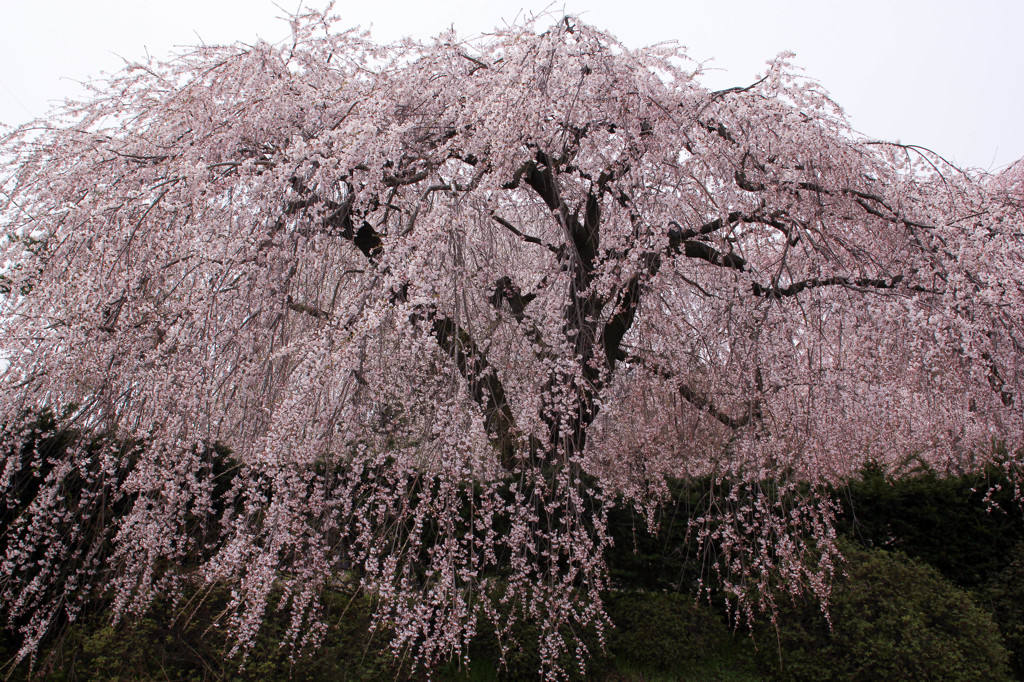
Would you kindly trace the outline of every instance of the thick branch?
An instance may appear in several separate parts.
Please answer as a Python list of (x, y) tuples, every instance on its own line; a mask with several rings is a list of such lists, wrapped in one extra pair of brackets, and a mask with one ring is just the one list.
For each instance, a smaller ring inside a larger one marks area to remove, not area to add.
[[(515, 471), (519, 462), (520, 446), (524, 436), (518, 429), (501, 381), (482, 350), (477, 346), (468, 332), (449, 318), (435, 313), (431, 315), (432, 332), (442, 350), (453, 359), (460, 373), (467, 382), (470, 394), (483, 411), (485, 429), (492, 444), (497, 448), (502, 466), (509, 471)], [(416, 321), (419, 315), (414, 315), (412, 319)]]
[(1005, 407), (1012, 407), (1014, 403), (1014, 393), (1008, 388), (1006, 383), (1003, 379), (999, 370), (990, 353), (986, 352), (981, 357), (989, 364), (989, 373), (988, 380), (993, 391), (998, 394), (1002, 403)]
[(525, 313), (525, 307), (536, 298), (537, 294), (533, 293), (523, 295), (520, 290), (512, 281), (510, 277), (504, 276), (495, 282), (494, 286), (494, 290), (490, 298), (491, 303), (496, 307), (500, 307), (502, 301), (507, 301), (516, 320), (522, 323)]
[(741, 93), (749, 91), (763, 82), (769, 77), (765, 76), (750, 85), (744, 86), (736, 86), (712, 92), (711, 97), (713, 100), (722, 98), (727, 95)]
[(703, 260), (713, 265), (744, 271), (746, 266), (746, 261), (736, 253), (722, 253), (705, 242), (693, 240), (684, 240), (670, 230), (670, 241), (668, 249), (669, 255), (684, 255), (689, 258), (693, 258)]
[(566, 230), (584, 271), (588, 273), (593, 271), (595, 258), (599, 247), (599, 225), (595, 223), (585, 224), (580, 222), (578, 218), (562, 200), (558, 188), (551, 159), (544, 152), (537, 152), (538, 163), (529, 164), (523, 177), (528, 184), (558, 217), (559, 221)]
[(762, 414), (759, 402), (755, 400), (749, 401), (747, 411), (739, 417), (733, 417), (719, 410), (711, 399), (679, 380), (675, 373), (656, 362), (636, 356), (630, 356), (629, 360), (634, 363), (645, 367), (666, 380), (676, 384), (679, 395), (696, 408), (727, 427), (737, 429), (745, 427), (754, 419), (760, 419)]
[(365, 220), (356, 228), (351, 209), (351, 200), (340, 203), (320, 197), (306, 186), (300, 179), (292, 177), (291, 183), (302, 198), (285, 204), (284, 215), (292, 215), (316, 205), (324, 205), (330, 212), (323, 222), (324, 226), (334, 228), (336, 234), (349, 241), (369, 259), (375, 259), (383, 253), (383, 244), (380, 234)]
[[(862, 288), (887, 289), (897, 288), (904, 280), (904, 275), (895, 275), (891, 279), (877, 278), (852, 278), (837, 276), (826, 278), (813, 278), (793, 283), (785, 287), (769, 286), (764, 286), (756, 282), (751, 285), (754, 295), (769, 298), (778, 298), (794, 296), (807, 289), (818, 288), (830, 286), (842, 286)], [(914, 291), (926, 293), (936, 293), (919, 286), (908, 286), (904, 288)]]
[(696, 229), (683, 230), (677, 222), (670, 223), (669, 232), (669, 244), (667, 250), (669, 256), (683, 255), (687, 257), (703, 260), (717, 266), (725, 267), (745, 271), (746, 261), (736, 253), (722, 253), (706, 242), (693, 239), (693, 237), (703, 236), (740, 222), (764, 222), (765, 219), (736, 211), (729, 214), (723, 218), (719, 218), (709, 222)]
[(670, 222), (669, 233), (670, 239), (683, 240), (688, 240), (698, 236), (704, 236), (715, 232), (727, 226), (732, 226), (744, 219), (744, 214), (739, 211), (733, 211), (723, 218), (719, 218), (708, 222), (696, 229), (683, 229), (681, 225), (675, 221)]
[(494, 289), (489, 301), (495, 309), (500, 310), (503, 301), (507, 301), (514, 318), (522, 327), (524, 335), (539, 349), (538, 356), (547, 359), (551, 359), (552, 355), (535, 321), (528, 319), (525, 313), (525, 307), (537, 297), (537, 293), (522, 294), (520, 290), (512, 281), (510, 277), (504, 276), (495, 282)]
[(320, 319), (325, 319), (330, 317), (330, 312), (305, 304), (294, 301), (291, 295), (288, 295), (286, 299), (286, 305), (290, 310), (310, 315), (315, 318)]
[(492, 214), (492, 219), (499, 224), (506, 228), (524, 242), (531, 243), (542, 246), (556, 255), (560, 255), (560, 250), (537, 237), (525, 234), (509, 222), (499, 216)]
[[(639, 305), (643, 285), (640, 273), (632, 277), (623, 288), (615, 311), (605, 325), (602, 334), (602, 341), (607, 365), (611, 373), (618, 361), (626, 358), (621, 349), (621, 343), (626, 334), (633, 325)], [(651, 268), (656, 271), (656, 267)]]
[(413, 172), (397, 175), (385, 174), (383, 178), (383, 182), (386, 186), (393, 187), (415, 184), (429, 177), (430, 169), (425, 169), (418, 172)]

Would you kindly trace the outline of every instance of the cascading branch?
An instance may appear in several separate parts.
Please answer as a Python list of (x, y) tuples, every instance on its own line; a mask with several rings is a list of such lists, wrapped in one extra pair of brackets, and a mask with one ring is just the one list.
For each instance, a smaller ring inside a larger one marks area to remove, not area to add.
[(365, 34), (332, 31), (327, 17), (296, 18), (293, 43), (198, 47), (164, 62), (136, 63), (51, 117), (2, 138), (0, 314), (3, 526), (0, 595), (7, 626), (23, 633), (25, 655), (100, 592), (120, 618), (209, 580), (234, 586), (230, 621), (242, 650), (251, 644), (267, 607), (292, 609), (291, 644), (316, 644), (320, 590), (353, 580), (380, 597), (379, 622), (395, 632), (394, 647), (426, 667), (464, 652), (482, 618), (507, 635), (516, 617), (537, 621), (548, 676), (589, 654), (569, 633), (607, 625), (599, 594), (607, 588), (605, 515), (612, 504), (656, 505), (667, 477), (709, 476), (722, 481), (718, 511), (693, 525), (747, 614), (770, 604), (769, 584), (812, 590), (825, 601), (834, 558), (830, 501), (799, 493), (800, 484), (836, 480), (872, 459), (895, 471), (911, 456), (950, 471), (984, 464), (995, 442), (1022, 443), (1024, 279), (1022, 164), (995, 176), (959, 170), (924, 148), (861, 139), (822, 89), (779, 59), (751, 86), (711, 92), (699, 85), (700, 70), (673, 46), (629, 50), (610, 36), (569, 17), (540, 32), (528, 22), (468, 42), (448, 33), (429, 43), (376, 44)]

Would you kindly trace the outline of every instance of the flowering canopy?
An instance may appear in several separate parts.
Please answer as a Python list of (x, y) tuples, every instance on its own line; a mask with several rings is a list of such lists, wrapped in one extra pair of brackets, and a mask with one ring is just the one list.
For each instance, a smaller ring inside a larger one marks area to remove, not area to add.
[[(509, 609), (542, 623), (542, 651), (551, 666), (566, 652), (584, 657), (560, 626), (604, 623), (598, 592), (606, 588), (604, 516), (609, 504), (655, 501), (666, 477), (711, 476), (746, 481), (826, 481), (875, 459), (895, 472), (910, 456), (956, 471), (987, 457), (993, 440), (1020, 443), (1024, 294), (1022, 166), (996, 177), (960, 171), (926, 149), (860, 139), (824, 91), (779, 59), (751, 86), (711, 92), (677, 47), (631, 49), (570, 17), (541, 32), (522, 24), (467, 43), (449, 34), (425, 44), (378, 45), (356, 32), (332, 33), (322, 15), (295, 22), (294, 41), (282, 46), (199, 47), (165, 62), (136, 63), (57, 116), (3, 137), (0, 347), (8, 364), (0, 379), (0, 419), (11, 442), (26, 436), (17, 426), (43, 410), (108, 440), (85, 439), (45, 466), (7, 447), (0, 486), (8, 505), (0, 595), (11, 626), (22, 628), (28, 650), (58, 619), (75, 614), (77, 596), (102, 583), (122, 615), (200, 579), (236, 584), (232, 623), (242, 647), (251, 642), (275, 586), (294, 613), (291, 641), (315, 639), (319, 589), (352, 576), (381, 598), (380, 617), (425, 665), (462, 650), (478, 621)], [(832, 547), (827, 500), (806, 499), (792, 511), (765, 497), (695, 531), (718, 546), (734, 590), (769, 577), (826, 595)]]

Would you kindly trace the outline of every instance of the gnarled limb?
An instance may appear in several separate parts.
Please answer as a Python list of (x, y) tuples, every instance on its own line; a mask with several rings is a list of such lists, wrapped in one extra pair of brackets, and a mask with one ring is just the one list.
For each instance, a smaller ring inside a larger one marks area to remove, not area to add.
[(760, 402), (755, 398), (750, 401), (745, 412), (738, 416), (732, 416), (718, 409), (713, 400), (679, 379), (678, 374), (655, 361), (649, 358), (634, 355), (630, 355), (627, 359), (631, 362), (647, 369), (663, 379), (669, 381), (675, 385), (680, 396), (698, 410), (725, 426), (736, 430), (747, 426), (754, 420), (758, 420), (763, 417)]
[(432, 311), (416, 312), (410, 319), (414, 322), (424, 319), (430, 322), (432, 333), (441, 349), (452, 358), (460, 373), (467, 382), (470, 394), (483, 413), (485, 429), (492, 444), (497, 449), (502, 466), (509, 471), (516, 471), (521, 465), (521, 456), (529, 450), (529, 439), (519, 429), (506, 396), (504, 386), (483, 350), (475, 342), (467, 331), (450, 318)]

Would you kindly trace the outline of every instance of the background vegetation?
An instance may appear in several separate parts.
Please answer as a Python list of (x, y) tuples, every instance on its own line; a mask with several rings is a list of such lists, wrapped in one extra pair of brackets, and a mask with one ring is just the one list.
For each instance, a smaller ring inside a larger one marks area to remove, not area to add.
[[(709, 580), (688, 527), (712, 481), (673, 482), (655, 534), (627, 505), (618, 505), (608, 522), (615, 543), (609, 559), (614, 589), (605, 596), (606, 610), (615, 627), (607, 632), (603, 648), (595, 631), (580, 638), (594, 654), (583, 676), (611, 680), (725, 680), (1024, 679), (1024, 516), (1003, 469), (960, 475), (943, 475), (925, 468), (897, 479), (870, 465), (858, 477), (826, 492), (841, 502), (837, 526), (847, 561), (834, 590), (827, 620), (814, 600), (777, 595), (778, 618), (738, 626), (729, 619), (729, 597)], [(220, 626), (229, 595), (225, 588), (193, 595), (186, 606), (158, 603), (144, 618), (112, 626), (103, 595), (96, 595), (76, 623), (64, 625), (34, 661), (6, 666), (11, 679), (78, 680), (380, 680), (424, 677), (388, 648), (388, 633), (371, 627), (372, 600), (350, 584), (339, 584), (324, 594), (327, 629), (319, 649), (296, 652), (280, 644), (290, 624), (282, 614), (270, 617), (248, 658), (230, 654), (232, 642)], [(457, 680), (533, 679), (541, 665), (536, 633), (527, 619), (512, 634), (516, 642), (503, 656), (491, 626), (484, 624), (468, 647), (469, 661), (441, 662), (433, 678)], [(68, 437), (59, 434), (45, 441), (25, 443), (24, 456), (66, 447)], [(7, 633), (0, 644), (3, 660), (12, 660), (19, 643)], [(703, 578), (704, 596), (698, 600), (691, 595)], [(4, 529), (17, 515), (8, 509)]]

